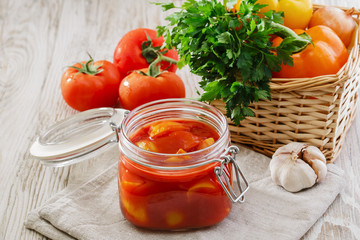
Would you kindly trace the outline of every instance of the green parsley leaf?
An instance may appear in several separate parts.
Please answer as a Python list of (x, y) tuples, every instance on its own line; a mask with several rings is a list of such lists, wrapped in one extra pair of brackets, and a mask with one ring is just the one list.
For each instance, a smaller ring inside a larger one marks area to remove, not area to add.
[(154, 2), (153, 4), (157, 5), (161, 5), (163, 11), (166, 11), (170, 9), (175, 8), (175, 5), (172, 3), (158, 3)]

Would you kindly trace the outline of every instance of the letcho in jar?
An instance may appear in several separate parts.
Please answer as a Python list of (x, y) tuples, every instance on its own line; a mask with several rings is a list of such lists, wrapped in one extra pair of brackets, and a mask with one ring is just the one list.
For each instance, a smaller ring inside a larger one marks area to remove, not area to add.
[(232, 207), (232, 202), (242, 202), (248, 188), (248, 184), (235, 161), (235, 156), (239, 148), (230, 145), (230, 137), (227, 123), (225, 118), (219, 110), (207, 104), (192, 100), (182, 99), (165, 99), (143, 105), (130, 112), (122, 109), (103, 108), (90, 110), (79, 113), (64, 121), (57, 123), (35, 141), (30, 150), (31, 155), (47, 166), (59, 167), (73, 164), (97, 155), (118, 142), (120, 150), (118, 181), (119, 185), (120, 207), (125, 218), (136, 226), (152, 229), (175, 230), (206, 227), (218, 223), (228, 215)]
[[(119, 174), (118, 178), (121, 210), (126, 219), (137, 226), (153, 229), (169, 230), (195, 228), (211, 226), (223, 220), (230, 212), (233, 201), (242, 201), (245, 190), (239, 183), (243, 182), (247, 189), (247, 184), (239, 168), (234, 161), (234, 156), (239, 149), (230, 146), (230, 137), (227, 122), (222, 113), (215, 108), (201, 102), (181, 99), (155, 101), (142, 106), (129, 113), (122, 123), (119, 132), (119, 144), (121, 152), (119, 160)], [(233, 173), (235, 173), (239, 195), (235, 194), (232, 184), (233, 180)]]

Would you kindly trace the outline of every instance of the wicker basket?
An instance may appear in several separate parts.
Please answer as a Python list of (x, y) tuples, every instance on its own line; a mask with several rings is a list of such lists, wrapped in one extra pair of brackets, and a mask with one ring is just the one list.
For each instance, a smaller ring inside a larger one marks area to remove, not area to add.
[[(350, 54), (348, 61), (337, 74), (322, 76), (311, 78), (299, 78), (287, 79), (273, 78), (270, 85), (272, 101), (261, 101), (250, 106), (255, 111), (255, 117), (248, 117), (237, 126), (228, 119), (232, 138), (232, 141), (249, 146), (253, 149), (266, 155), (271, 156), (277, 148), (283, 145), (294, 141), (303, 142), (319, 147), (327, 158), (328, 162), (333, 162), (339, 153), (347, 132), (356, 114), (356, 109), (360, 76), (360, 30), (358, 27), (354, 34), (352, 43), (349, 48)], [(225, 104), (221, 101), (214, 101), (210, 103), (225, 113)], [(353, 15), (355, 20), (359, 23), (359, 11), (354, 10)], [(314, 10), (322, 6), (320, 5), (315, 5)], [(350, 9), (341, 8), (345, 11)]]

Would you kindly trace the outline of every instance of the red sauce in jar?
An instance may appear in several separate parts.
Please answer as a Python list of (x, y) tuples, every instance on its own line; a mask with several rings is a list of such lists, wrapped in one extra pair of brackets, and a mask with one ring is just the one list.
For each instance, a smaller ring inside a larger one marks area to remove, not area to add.
[[(214, 173), (214, 167), (221, 165), (217, 163), (210, 163), (204, 166), (182, 170), (158, 170), (141, 165), (129, 160), (123, 155), (120, 160), (119, 171), (119, 186), (121, 209), (126, 219), (138, 226), (154, 229), (181, 229), (196, 228), (214, 225), (224, 219), (230, 211), (232, 204), (219, 183)], [(209, 125), (199, 121), (180, 119), (156, 121), (142, 127), (130, 137), (131, 142), (143, 149), (153, 152), (173, 154), (164, 160), (164, 164), (184, 163), (192, 158), (185, 154), (209, 147), (219, 139), (219, 135), (215, 129)], [(224, 170), (230, 178), (231, 164)], [(174, 154), (182, 154), (177, 156)]]

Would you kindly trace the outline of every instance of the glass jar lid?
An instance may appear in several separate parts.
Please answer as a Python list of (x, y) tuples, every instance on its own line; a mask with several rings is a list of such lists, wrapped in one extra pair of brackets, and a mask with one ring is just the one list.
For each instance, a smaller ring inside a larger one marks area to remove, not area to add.
[(101, 153), (110, 147), (115, 146), (118, 140), (116, 132), (122, 121), (129, 111), (124, 109), (104, 108), (95, 109), (89, 110), (76, 114), (65, 120), (57, 123), (36, 139), (30, 149), (30, 154), (36, 159), (40, 160), (42, 164), (49, 166), (65, 166), (79, 162)]

